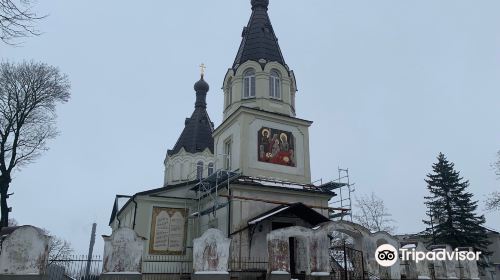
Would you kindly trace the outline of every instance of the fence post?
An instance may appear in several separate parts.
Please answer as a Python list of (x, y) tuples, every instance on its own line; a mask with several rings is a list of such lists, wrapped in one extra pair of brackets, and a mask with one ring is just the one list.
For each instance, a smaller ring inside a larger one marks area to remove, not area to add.
[(94, 223), (93, 224), (91, 233), (91, 237), (89, 247), (88, 257), (87, 261), (86, 274), (84, 274), (88, 277), (90, 273), (91, 261), (92, 260), (93, 248), (95, 243), (96, 225), (98, 224)]

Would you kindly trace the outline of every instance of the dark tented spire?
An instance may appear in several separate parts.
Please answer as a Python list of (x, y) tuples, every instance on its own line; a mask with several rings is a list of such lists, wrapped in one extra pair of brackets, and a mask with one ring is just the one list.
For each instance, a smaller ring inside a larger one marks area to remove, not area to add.
[(243, 63), (249, 60), (258, 61), (263, 58), (268, 62), (275, 61), (285, 66), (286, 65), (279, 46), (277, 37), (276, 37), (267, 12), (268, 8), (269, 0), (252, 0), (252, 13), (248, 25), (243, 29), (242, 36), (242, 40), (232, 68), (236, 68)]
[(175, 145), (173, 149), (167, 151), (167, 155), (173, 155), (179, 152), (183, 147), (187, 153), (195, 153), (204, 151), (207, 147), (213, 154), (214, 150), (214, 143), (212, 135), (214, 128), (214, 126), (210, 119), (206, 109), (206, 96), (209, 89), (209, 85), (203, 78), (203, 73), (201, 79), (195, 83), (194, 88), (196, 95), (195, 109), (190, 118), (185, 119), (185, 127)]
[(269, 0), (251, 0), (252, 9), (256, 7), (261, 7), (266, 9), (267, 10), (269, 4)]

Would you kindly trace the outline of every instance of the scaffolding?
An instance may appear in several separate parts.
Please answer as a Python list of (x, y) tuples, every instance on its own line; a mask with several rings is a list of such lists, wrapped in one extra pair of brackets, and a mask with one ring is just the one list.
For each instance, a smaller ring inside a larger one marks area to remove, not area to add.
[(349, 169), (343, 169), (339, 167), (338, 170), (338, 178), (331, 181), (327, 183), (322, 185), (323, 188), (327, 188), (331, 191), (338, 191), (338, 195), (329, 202), (329, 206), (340, 211), (337, 212), (331, 212), (329, 217), (333, 220), (343, 220), (347, 217), (352, 223), (352, 201), (351, 194), (355, 191), (354, 187), (354, 183), (351, 184), (349, 176)]
[[(227, 188), (227, 192), (229, 193), (230, 187), (230, 183), (234, 180), (240, 177), (241, 173), (237, 171), (232, 171), (219, 169), (209, 176), (205, 178), (200, 178), (198, 183), (191, 188), (190, 190), (195, 192), (196, 196), (195, 199), (197, 202), (197, 212), (191, 214), (191, 217), (198, 217), (210, 214), (216, 215), (216, 211), (227, 206), (229, 204), (229, 200), (222, 203), (219, 199), (219, 190), (222, 189)], [(201, 209), (201, 201), (206, 198), (210, 199), (209, 202), (204, 204), (213, 205), (205, 209)]]
[[(326, 184), (315, 185), (314, 183), (305, 184), (287, 181), (279, 179), (258, 177), (245, 176), (238, 170), (231, 171), (223, 169), (219, 169), (206, 178), (199, 178), (199, 182), (189, 189), (195, 193), (194, 199), (197, 203), (197, 211), (190, 215), (193, 219), (194, 218), (210, 214), (216, 215), (216, 211), (227, 206), (229, 204), (232, 197), (230, 194), (230, 184), (236, 181), (245, 184), (256, 184), (264, 186), (282, 187), (288, 189), (300, 189), (310, 191), (326, 192), (333, 193), (332, 185), (336, 186), (339, 183), (330, 182)], [(325, 207), (329, 208), (330, 212), (337, 211), (343, 211), (348, 210), (343, 208), (335, 208)], [(220, 190), (224, 190), (227, 194), (221, 194)], [(202, 209), (202, 204), (209, 206)], [(279, 204), (288, 204), (286, 201)], [(221, 202), (221, 197), (224, 200)]]
[[(194, 211), (190, 216), (191, 219), (197, 219), (199, 224), (201, 216), (211, 215), (215, 218), (217, 215), (217, 211), (223, 208), (230, 207), (231, 200), (235, 199), (251, 199), (244, 197), (233, 197), (230, 192), (231, 188), (231, 183), (237, 182), (249, 184), (253, 183), (265, 186), (281, 187), (291, 189), (299, 189), (322, 192), (334, 193), (337, 195), (328, 204), (324, 209), (328, 209), (328, 215), (331, 220), (341, 220), (348, 219), (352, 222), (352, 206), (351, 193), (354, 192), (353, 184), (351, 184), (349, 176), (349, 170), (338, 168), (338, 178), (326, 183), (321, 180), (308, 184), (302, 184), (275, 179), (267, 178), (260, 178), (248, 176), (243, 176), (239, 170), (232, 171), (223, 169), (219, 169), (207, 177), (200, 179), (190, 190), (195, 193), (195, 199)], [(268, 203), (285, 204), (289, 204), (286, 202), (268, 201), (264, 199), (256, 199), (254, 198), (250, 200), (261, 200)], [(314, 184), (319, 181), (319, 185)]]

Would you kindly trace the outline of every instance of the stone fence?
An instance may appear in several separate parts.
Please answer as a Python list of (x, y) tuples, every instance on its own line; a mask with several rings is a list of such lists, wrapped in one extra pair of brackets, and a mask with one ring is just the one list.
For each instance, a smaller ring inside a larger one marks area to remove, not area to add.
[[(254, 263), (267, 279), (289, 280), (295, 274), (304, 273), (306, 278), (311, 280), (344, 277), (338, 273), (343, 269), (350, 279), (355, 266), (361, 266), (361, 273), (356, 275), (366, 278), (399, 279), (479, 279), (477, 261), (461, 260), (421, 260), (417, 262), (413, 260), (397, 259), (392, 266), (387, 267), (379, 265), (375, 257), (375, 252), (380, 245), (389, 244), (397, 250), (416, 251), (426, 254), (430, 252), (442, 252), (446, 253), (460, 252), (473, 254), (472, 248), (452, 248), (446, 245), (434, 246), (428, 249), (420, 242), (407, 242), (401, 243), (394, 237), (385, 232), (372, 233), (362, 226), (347, 221), (326, 222), (313, 229), (294, 226), (272, 231), (267, 235), (267, 259)], [(47, 280), (47, 271), (49, 238), (41, 229), (31, 226), (3, 228), (0, 235), (0, 280)], [(120, 228), (110, 236), (103, 236), (105, 244), (100, 280), (122, 280), (161, 279), (143, 274), (145, 239), (137, 235), (132, 229)], [(208, 229), (201, 237), (194, 239), (191, 260), (185, 260), (189, 271), (185, 271), (171, 279), (180, 279), (181, 275), (191, 279), (227, 280), (233, 274), (230, 255), (231, 239), (227, 238), (219, 229)], [(353, 250), (359, 252), (360, 262), (354, 262), (353, 255), (346, 253), (346, 246), (333, 249), (331, 240), (332, 232), (338, 232), (351, 237)], [(290, 250), (294, 249), (294, 264), (296, 271), (292, 271)], [(334, 250), (343, 250), (343, 258), (336, 258)], [(160, 278), (169, 274), (160, 273)], [(340, 270), (335, 272), (335, 264)], [(157, 264), (162, 264), (160, 259)], [(291, 244), (292, 239), (295, 244)]]

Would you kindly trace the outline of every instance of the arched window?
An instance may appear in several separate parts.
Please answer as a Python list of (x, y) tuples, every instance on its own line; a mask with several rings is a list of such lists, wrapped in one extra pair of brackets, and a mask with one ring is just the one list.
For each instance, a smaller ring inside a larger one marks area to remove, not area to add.
[(272, 70), (270, 74), (269, 84), (270, 86), (269, 93), (270, 91), (270, 97), (273, 98), (277, 99), (281, 99), (281, 83), (280, 76), (277, 70)]
[(174, 170), (172, 178), (174, 182), (175, 181), (180, 180), (180, 165), (175, 163), (172, 166), (172, 167)]
[(185, 178), (184, 174), (186, 173), (184, 169), (184, 165), (183, 163), (179, 163), (179, 180), (184, 180)]
[(231, 77), (228, 81), (227, 86), (226, 98), (225, 99), (226, 104), (226, 108), (230, 106), (232, 102), (232, 82)]
[(232, 139), (230, 138), (224, 141), (224, 169), (227, 170), (231, 170), (231, 164), (232, 146)]
[(209, 163), (208, 166), (208, 176), (212, 175), (214, 172), (214, 165), (213, 163)]
[(202, 179), (203, 177), (203, 165), (204, 165), (202, 161), (199, 161), (197, 164), (197, 179)]
[(170, 165), (166, 167), (165, 178), (165, 182), (172, 181), (173, 181), (173, 166)]
[(244, 81), (243, 94), (243, 98), (251, 98), (255, 97), (255, 71), (252, 69), (248, 69), (244, 74)]

